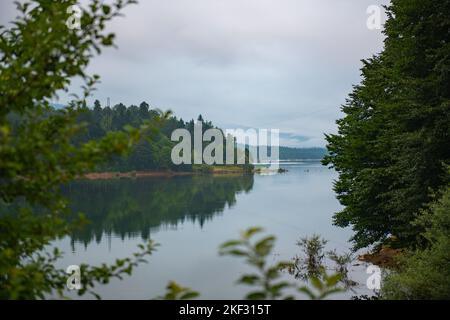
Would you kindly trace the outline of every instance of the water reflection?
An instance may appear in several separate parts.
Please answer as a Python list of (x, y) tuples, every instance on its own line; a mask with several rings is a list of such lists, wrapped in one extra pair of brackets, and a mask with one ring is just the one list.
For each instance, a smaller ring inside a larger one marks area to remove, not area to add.
[[(82, 230), (51, 244), (66, 253), (56, 264), (63, 269), (70, 265), (85, 263), (92, 265), (111, 263), (117, 259), (131, 256), (143, 239), (150, 237), (159, 244), (158, 250), (148, 257), (149, 263), (138, 266), (131, 276), (96, 288), (97, 292), (105, 299), (147, 299), (161, 295), (168, 281), (175, 280), (202, 293), (202, 299), (235, 299), (244, 297), (248, 292), (249, 287), (235, 285), (237, 278), (244, 272), (250, 271), (246, 265), (236, 259), (218, 255), (218, 248), (223, 242), (236, 237), (240, 231), (251, 226), (260, 226), (277, 237), (273, 261), (287, 261), (300, 251), (296, 243), (299, 238), (317, 234), (328, 240), (326, 251), (336, 249), (339, 254), (349, 251), (347, 240), (351, 235), (351, 230), (334, 227), (331, 222), (333, 213), (341, 209), (332, 190), (333, 181), (336, 177), (334, 172), (326, 169), (317, 162), (295, 162), (282, 164), (289, 172), (270, 176), (204, 176), (151, 179), (96, 181), (79, 181), (63, 189), (72, 204), (72, 210), (84, 212), (92, 223)], [(364, 266), (352, 266), (349, 270), (349, 277), (362, 285), (357, 287), (358, 294), (371, 294), (365, 287), (367, 276)], [(349, 298), (355, 293), (348, 291), (333, 298)]]
[(236, 203), (236, 194), (243, 192), (248, 193), (253, 187), (254, 180), (252, 176), (221, 176), (217, 177), (205, 176), (196, 176), (192, 177), (178, 177), (167, 179), (162, 178), (142, 179), (127, 179), (92, 181), (77, 181), (63, 188), (63, 192), (69, 200), (72, 211), (76, 213), (83, 212), (91, 223), (71, 235), (72, 243), (81, 242), (86, 246), (94, 240), (99, 244), (102, 240), (102, 236), (118, 236), (124, 239), (128, 237), (140, 237), (145, 240), (149, 238), (152, 231), (156, 232), (163, 226), (175, 227), (187, 221), (197, 222), (201, 226), (216, 215), (222, 213), (226, 206), (231, 207)]

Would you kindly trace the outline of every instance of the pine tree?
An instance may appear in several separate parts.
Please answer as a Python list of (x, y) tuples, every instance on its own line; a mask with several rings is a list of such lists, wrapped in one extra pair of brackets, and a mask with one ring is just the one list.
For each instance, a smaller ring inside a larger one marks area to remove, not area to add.
[(339, 178), (335, 185), (335, 190), (344, 209), (334, 215), (334, 223), (343, 227), (351, 225), (355, 232), (353, 240), (357, 249), (396, 236), (399, 245), (413, 245), (418, 234), (422, 231), (410, 223), (431, 200), (430, 194), (450, 182), (446, 167), (450, 162), (450, 15), (450, 1), (426, 0), (420, 1), (394, 0), (387, 9), (388, 17), (384, 32), (386, 36), (385, 47), (382, 53), (364, 61), (361, 85), (355, 86), (346, 104), (342, 107), (345, 117), (337, 121), (339, 129), (338, 134), (326, 136), (330, 153), (323, 162), (332, 166), (339, 172)]

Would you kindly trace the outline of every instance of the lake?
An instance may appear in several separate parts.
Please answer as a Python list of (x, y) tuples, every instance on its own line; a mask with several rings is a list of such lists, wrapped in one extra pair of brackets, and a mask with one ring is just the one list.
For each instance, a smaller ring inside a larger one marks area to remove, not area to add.
[[(117, 258), (124, 258), (138, 251), (137, 246), (150, 238), (160, 244), (156, 252), (147, 258), (148, 263), (140, 265), (131, 276), (97, 287), (96, 291), (105, 299), (152, 299), (164, 293), (167, 282), (171, 280), (200, 292), (203, 299), (242, 299), (249, 290), (247, 286), (234, 284), (241, 274), (250, 270), (241, 259), (219, 256), (218, 248), (221, 243), (238, 237), (240, 231), (252, 226), (260, 226), (277, 237), (277, 243), (272, 257), (273, 261), (288, 260), (301, 252), (296, 243), (299, 238), (317, 234), (328, 240), (327, 249), (336, 249), (340, 254), (349, 251), (352, 231), (332, 226), (332, 215), (341, 208), (332, 190), (333, 180), (337, 177), (335, 172), (314, 161), (283, 162), (281, 166), (289, 172), (272, 175), (236, 176), (188, 176), (168, 178), (128, 179), (93, 181), (79, 181), (64, 188), (64, 192), (70, 199), (73, 210), (85, 213), (91, 223), (85, 229), (53, 243), (66, 253), (57, 265), (62, 268), (83, 263), (96, 264), (112, 262)], [(350, 277), (359, 283), (354, 289), (331, 297), (347, 299), (354, 295), (373, 294), (366, 287), (366, 265), (356, 262), (350, 269)], [(284, 274), (286, 278), (296, 281), (290, 275)]]

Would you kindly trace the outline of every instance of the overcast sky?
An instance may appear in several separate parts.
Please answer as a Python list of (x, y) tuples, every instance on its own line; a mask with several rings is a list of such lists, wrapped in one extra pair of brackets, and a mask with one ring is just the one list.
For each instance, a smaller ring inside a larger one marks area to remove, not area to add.
[[(125, 16), (110, 23), (109, 30), (116, 32), (118, 49), (109, 49), (92, 61), (89, 70), (101, 75), (102, 82), (95, 95), (104, 105), (108, 96), (112, 103), (137, 104), (145, 100), (152, 106), (171, 110), (178, 116), (188, 120), (202, 114), (204, 118), (224, 128), (246, 127), (279, 129), (283, 134), (282, 144), (293, 146), (324, 146), (323, 132), (336, 132), (335, 120), (341, 115), (339, 110), (353, 85), (359, 83), (361, 60), (381, 51), (383, 43), (383, 37), (380, 30), (369, 30), (366, 25), (368, 15), (366, 11), (369, 5), (387, 4), (388, 0), (141, 0), (139, 4), (124, 9)], [(0, 6), (0, 23), (4, 24), (14, 16), (12, 1), (2, 0)]]

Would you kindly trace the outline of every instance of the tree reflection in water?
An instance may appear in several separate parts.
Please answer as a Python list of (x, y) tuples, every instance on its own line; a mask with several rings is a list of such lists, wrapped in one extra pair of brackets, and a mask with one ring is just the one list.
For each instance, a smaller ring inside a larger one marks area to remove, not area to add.
[(120, 236), (123, 240), (127, 237), (140, 237), (145, 240), (149, 239), (151, 231), (156, 231), (162, 226), (176, 227), (180, 223), (187, 221), (197, 222), (201, 226), (216, 215), (222, 213), (226, 206), (233, 206), (236, 201), (236, 195), (242, 192), (249, 192), (253, 186), (253, 175), (243, 176), (202, 176), (163, 178), (139, 179), (122, 179), (89, 181), (85, 180), (75, 182), (63, 187), (63, 193), (68, 198), (72, 211), (76, 213), (82, 213), (86, 216), (90, 223), (71, 235), (72, 243), (81, 242), (86, 246), (95, 239), (98, 244), (104, 235), (113, 236)]

